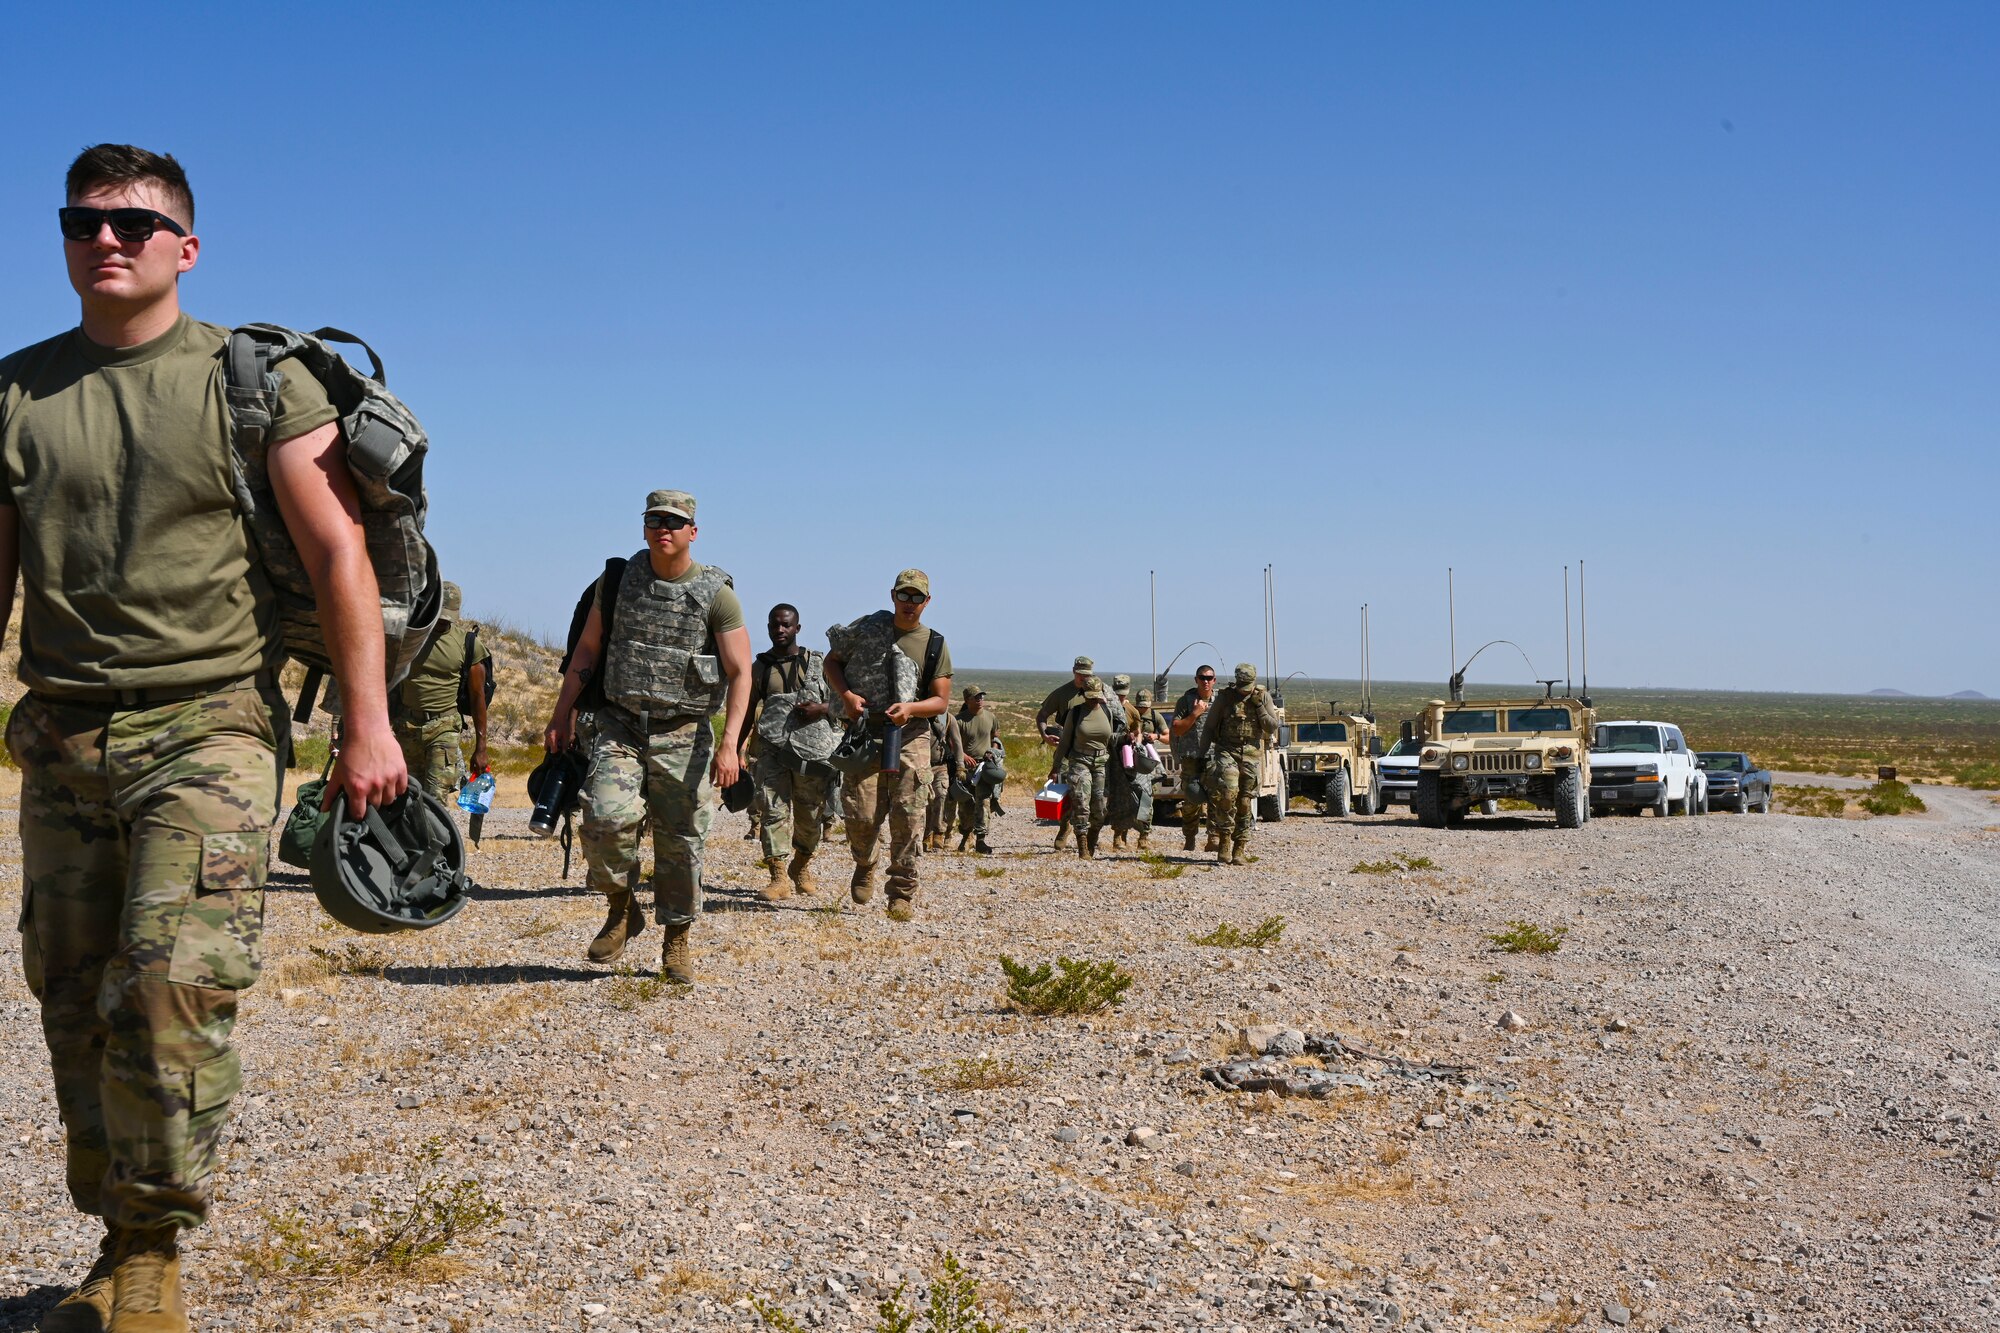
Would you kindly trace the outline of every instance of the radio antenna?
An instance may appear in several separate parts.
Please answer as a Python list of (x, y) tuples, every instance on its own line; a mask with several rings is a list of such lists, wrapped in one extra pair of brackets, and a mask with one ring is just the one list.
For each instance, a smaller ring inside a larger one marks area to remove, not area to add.
[(1563, 568), (1564, 601), (1565, 607), (1565, 684), (1566, 694), (1573, 692), (1570, 678), (1571, 670), (1571, 623), (1569, 567), (1566, 563)]
[(1581, 702), (1587, 707), (1591, 706), (1588, 684), (1588, 658), (1587, 603), (1584, 579), (1584, 561), (1580, 558), (1578, 562), (1578, 599), (1582, 684)]
[(1149, 570), (1149, 592), (1152, 675), (1158, 677), (1157, 646), (1157, 590), (1156, 571)]
[(1453, 569), (1449, 566), (1447, 571), (1448, 585), (1448, 621), (1450, 656), (1449, 680), (1453, 682), (1451, 686), (1453, 702), (1459, 702), (1460, 689), (1456, 682), (1458, 673), (1455, 643), (1455, 581)]
[(1266, 570), (1270, 657), (1270, 675), (1273, 680), (1278, 678), (1279, 667), (1275, 604), (1275, 572), (1274, 565), (1267, 565)]

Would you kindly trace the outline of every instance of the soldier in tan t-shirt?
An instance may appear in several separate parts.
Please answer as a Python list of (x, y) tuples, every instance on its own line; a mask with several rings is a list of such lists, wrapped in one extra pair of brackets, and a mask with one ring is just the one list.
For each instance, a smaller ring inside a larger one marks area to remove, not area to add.
[[(176, 1235), (206, 1220), (215, 1155), (242, 1072), (230, 1040), (240, 992), (258, 977), (269, 832), (288, 735), (273, 600), (237, 505), (231, 478), (232, 435), (220, 356), (227, 331), (181, 313), (177, 284), (198, 260), (192, 195), (177, 161), (126, 145), (96, 145), (72, 163), (60, 222), (69, 277), (81, 303), (80, 326), (0, 361), (0, 623), (6, 623), (18, 570), (23, 593), (20, 676), (30, 691), (10, 716), (7, 742), (22, 773), (23, 967), (42, 1012), (73, 1204), (107, 1224), (99, 1255), (80, 1285), (46, 1315), (43, 1328), (187, 1329)], [(310, 373), (286, 360), (268, 454), (269, 478), (312, 582), (344, 707), (343, 749), (329, 779), (329, 800), (344, 794), (353, 813), (401, 795), (407, 772), (387, 717), (379, 598), (333, 409)]]

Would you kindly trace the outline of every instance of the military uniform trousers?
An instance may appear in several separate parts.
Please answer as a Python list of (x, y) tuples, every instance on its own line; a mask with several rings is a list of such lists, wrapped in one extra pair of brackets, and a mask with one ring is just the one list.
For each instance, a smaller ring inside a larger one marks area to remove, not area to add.
[(705, 716), (683, 717), (666, 726), (655, 720), (649, 733), (640, 731), (638, 719), (610, 707), (598, 712), (580, 799), (580, 835), (585, 853), (589, 887), (607, 895), (636, 887), (641, 864), (639, 840), (642, 825), (650, 821), (654, 850), (655, 919), (667, 926), (691, 925), (700, 914), (703, 849), (712, 818), (711, 760), (714, 742), (712, 727)]
[(1262, 748), (1258, 745), (1226, 746), (1218, 744), (1212, 748), (1205, 776), (1212, 804), (1211, 824), (1221, 835), (1240, 843), (1246, 842), (1254, 823), (1256, 801), (1261, 779)]
[(1207, 784), (1207, 777), (1196, 758), (1183, 756), (1179, 760), (1183, 792), (1180, 811), (1183, 828), (1188, 833), (1199, 832), (1210, 794)]
[(1072, 755), (1064, 763), (1064, 779), (1071, 789), (1065, 810), (1064, 825), (1081, 836), (1097, 833), (1105, 823), (1107, 800), (1107, 772), (1109, 756)]
[(467, 772), (461, 736), (462, 726), (460, 715), (454, 712), (430, 716), (421, 722), (398, 722), (395, 731), (412, 781), (444, 802), (448, 809), (455, 809), (455, 799)]
[(888, 824), (889, 842), (886, 888), (889, 899), (914, 899), (918, 884), (918, 862), (922, 853), (922, 829), (930, 796), (931, 772), (929, 764), (905, 759), (896, 774), (874, 773), (846, 777), (841, 794), (847, 837), (857, 868), (872, 868), (878, 861), (883, 824)]
[(950, 795), (950, 769), (948, 764), (939, 763), (932, 766), (929, 778), (930, 797), (926, 806), (925, 835), (947, 836), (952, 830), (953, 801)]
[(8, 746), (23, 775), (20, 820), (23, 854), (22, 959), (28, 987), (39, 1002), (59, 1113), (67, 1133), (67, 1188), (76, 1207), (118, 1226), (201, 1225), (229, 1104), (241, 1083), (241, 1062), (230, 1044), (240, 991), (256, 981), (262, 962), (263, 891), (288, 723), (285, 702), (275, 690), (244, 686), (171, 703), (130, 709), (28, 695), (14, 710), (7, 729)]
[(969, 792), (969, 796), (954, 794), (949, 789), (947, 798), (953, 807), (956, 827), (962, 833), (970, 833), (983, 842), (989, 831), (989, 800), (995, 794), (996, 784), (984, 779), (974, 784), (959, 783), (959, 789)]
[(789, 860), (795, 849), (808, 858), (817, 850), (824, 828), (829, 783), (825, 777), (793, 771), (777, 751), (767, 748), (758, 754), (753, 772), (754, 796), (751, 811), (759, 826), (763, 854), (766, 859)]

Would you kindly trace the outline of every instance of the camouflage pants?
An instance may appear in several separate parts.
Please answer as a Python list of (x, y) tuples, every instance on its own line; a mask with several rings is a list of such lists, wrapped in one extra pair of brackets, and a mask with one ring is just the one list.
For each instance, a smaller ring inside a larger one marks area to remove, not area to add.
[(758, 825), (764, 858), (788, 861), (795, 849), (809, 859), (817, 849), (824, 829), (824, 814), (828, 797), (828, 783), (825, 777), (793, 771), (775, 751), (765, 750), (755, 760), (752, 814)]
[(456, 810), (455, 801), (461, 784), (467, 775), (459, 718), (455, 713), (435, 717), (421, 726), (397, 725), (396, 732), (412, 782), (435, 795), (451, 810)]
[(847, 777), (843, 785), (842, 800), (847, 835), (857, 868), (871, 867), (877, 862), (883, 825), (886, 819), (890, 833), (889, 865), (886, 877), (887, 895), (892, 899), (914, 899), (918, 884), (918, 864), (922, 851), (922, 823), (930, 798), (931, 768), (923, 762), (904, 762), (897, 774), (872, 773)]
[(949, 765), (937, 764), (932, 766), (929, 778), (930, 797), (926, 807), (925, 835), (949, 835), (952, 826), (953, 804), (949, 793), (950, 783)]
[(230, 1100), (241, 1085), (240, 1059), (230, 1044), (240, 992), (258, 977), (270, 824), (275, 816), (288, 711), (277, 692), (244, 688), (154, 707), (128, 710), (28, 696), (14, 709), (7, 731), (8, 746), (23, 774), (20, 819), (23, 856), (22, 958), (28, 986), (40, 1005), (58, 1109), (67, 1134), (67, 1185), (76, 1208), (120, 1226), (201, 1225)]
[(1246, 842), (1255, 821), (1255, 804), (1261, 779), (1262, 750), (1260, 746), (1226, 747), (1218, 745), (1211, 752), (1205, 776), (1213, 805), (1212, 823), (1218, 833), (1240, 844)]
[(1196, 759), (1184, 756), (1179, 758), (1179, 767), (1182, 778), (1183, 794), (1179, 805), (1183, 829), (1189, 833), (1199, 832), (1206, 808), (1208, 795), (1201, 767)]
[(662, 925), (691, 925), (700, 914), (703, 849), (713, 814), (710, 768), (714, 739), (707, 717), (684, 718), (671, 729), (642, 734), (636, 722), (609, 708), (598, 712), (580, 804), (580, 837), (584, 847), (589, 887), (608, 895), (636, 887), (641, 864), (639, 840), (641, 825), (650, 820), (654, 851), (655, 916)]
[(982, 781), (968, 787), (969, 796), (946, 795), (952, 808), (956, 827), (962, 833), (970, 833), (982, 842), (986, 839), (989, 829), (989, 800), (995, 793), (995, 783)]
[(1105, 823), (1107, 799), (1107, 777), (1108, 755), (1073, 755), (1065, 761), (1064, 780), (1071, 787), (1062, 824), (1080, 836), (1097, 833)]

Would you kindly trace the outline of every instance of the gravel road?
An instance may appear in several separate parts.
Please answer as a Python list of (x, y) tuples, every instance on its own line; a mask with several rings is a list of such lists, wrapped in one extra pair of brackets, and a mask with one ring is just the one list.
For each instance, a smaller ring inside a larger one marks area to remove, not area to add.
[[(765, 907), (740, 817), (717, 817), (698, 988), (680, 995), (581, 960), (602, 910), (514, 809), (495, 812), (476, 868), (488, 887), (456, 923), (424, 935), (362, 940), (332, 927), (296, 874), (273, 877), (265, 980), (247, 997), (239, 1037), (248, 1071), (212, 1225), (196, 1238), (188, 1269), (200, 1329), (751, 1329), (757, 1292), (809, 1328), (873, 1329), (876, 1300), (950, 1250), (977, 1276), (988, 1308), (1026, 1329), (1973, 1329), (2000, 1326), (2000, 1124), (2000, 811), (1977, 794), (1953, 793), (1927, 818), (1843, 820), (1763, 816), (1604, 819), (1565, 833), (1544, 816), (1474, 818), (1461, 830), (1424, 831), (1403, 815), (1342, 822), (1299, 816), (1259, 831), (1247, 869), (1116, 857), (1082, 866), (1016, 811), (998, 825), (996, 857), (930, 856), (916, 922), (803, 901)], [(67, 1206), (35, 1009), (17, 979), (0, 992), (0, 1030), (16, 1056), (0, 1088), (0, 1331), (26, 1329), (87, 1263), (95, 1238)], [(371, 1198), (394, 1208), (415, 1190), (433, 1136), (453, 1179), (469, 1177), (506, 1215), (415, 1270), (319, 1282), (257, 1274), (283, 1217), (325, 1254), (367, 1247)], [(1328, 1036), (1394, 1060), (1324, 1061), (1363, 1083), (1326, 1100), (1218, 1091), (1200, 1077), (1258, 1024)], [(1086, 1018), (1022, 1018), (1001, 1004), (1000, 955), (1117, 958), (1137, 979), (1119, 1010)], [(1279, 916), (1281, 941), (1256, 951), (1196, 946), (1189, 935)], [(1553, 954), (1498, 953), (1488, 938), (1517, 920), (1566, 931)], [(0, 846), (0, 904), (19, 908), (18, 843)], [(633, 945), (633, 963), (657, 964), (654, 929)], [(17, 940), (4, 935), (0, 972), (18, 979)], [(844, 885), (843, 846), (832, 844), (824, 878)], [(1393, 857), (1431, 867), (1354, 874)], [(1011, 1085), (951, 1090), (955, 1075)]]

